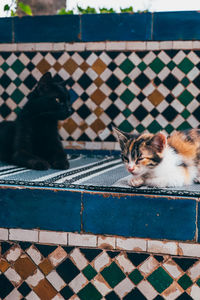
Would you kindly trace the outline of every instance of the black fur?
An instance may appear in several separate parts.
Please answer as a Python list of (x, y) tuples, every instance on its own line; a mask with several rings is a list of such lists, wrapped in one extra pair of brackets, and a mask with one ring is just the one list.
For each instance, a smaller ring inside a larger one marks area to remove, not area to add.
[(63, 83), (56, 83), (49, 72), (42, 76), (34, 90), (28, 95), (28, 101), (23, 108), (15, 121), (3, 121), (0, 125), (0, 160), (20, 166), (38, 170), (45, 170), (49, 168), (60, 169), (67, 169), (69, 166), (66, 155), (60, 140), (57, 127), (58, 125), (58, 120), (65, 120), (70, 114), (71, 109), (69, 93)]

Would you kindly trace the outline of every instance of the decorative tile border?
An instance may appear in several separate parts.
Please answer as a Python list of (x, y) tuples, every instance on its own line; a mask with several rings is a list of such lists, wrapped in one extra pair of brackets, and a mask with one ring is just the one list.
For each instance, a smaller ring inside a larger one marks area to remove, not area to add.
[(198, 243), (173, 241), (165, 240), (166, 241), (140, 238), (128, 238), (117, 236), (109, 236), (89, 234), (83, 234), (68, 232), (47, 231), (43, 230), (33, 229), (35, 230), (16, 229), (12, 229), (0, 228), (0, 241), (9, 241), (32, 242), (42, 244), (61, 245), (65, 246), (97, 248), (98, 249), (117, 250), (124, 251), (145, 252), (155, 254), (173, 255), (189, 257), (195, 257), (200, 258), (200, 244)]

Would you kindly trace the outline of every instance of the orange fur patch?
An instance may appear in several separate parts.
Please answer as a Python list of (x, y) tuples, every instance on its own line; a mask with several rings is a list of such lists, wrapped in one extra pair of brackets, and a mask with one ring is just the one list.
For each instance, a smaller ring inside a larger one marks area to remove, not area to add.
[(168, 138), (168, 144), (174, 148), (175, 148), (177, 152), (189, 159), (191, 159), (195, 158), (199, 144), (197, 141), (192, 142), (186, 140), (186, 136), (182, 133), (181, 132), (177, 132), (172, 135), (172, 136)]

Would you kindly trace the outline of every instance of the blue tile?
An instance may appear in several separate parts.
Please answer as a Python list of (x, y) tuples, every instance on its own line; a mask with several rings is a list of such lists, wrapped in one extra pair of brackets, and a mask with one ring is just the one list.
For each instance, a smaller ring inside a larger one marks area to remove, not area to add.
[(106, 194), (85, 193), (83, 196), (83, 230), (86, 232), (90, 232), (96, 234), (109, 234), (147, 238), (181, 240), (193, 240), (195, 236), (196, 224), (195, 225), (196, 215), (196, 203), (195, 199), (172, 199), (165, 197), (135, 195), (131, 196), (127, 195), (113, 196)]
[(0, 43), (11, 43), (12, 41), (12, 18), (0, 18)]
[(164, 12), (154, 13), (153, 22), (153, 40), (191, 40), (200, 39), (200, 13), (196, 11), (188, 11), (186, 12)]
[(8, 189), (0, 188), (0, 227), (6, 227), (10, 228), (14, 227), (23, 228), (37, 228), (51, 230), (72, 231), (80, 231), (80, 226), (81, 193), (76, 192), (35, 189)]
[(151, 18), (153, 16), (149, 13), (142, 13), (140, 14), (99, 14), (83, 15), (81, 16), (82, 20), (82, 41), (107, 41), (105, 40), (112, 41), (118, 41), (149, 40), (151, 37)]
[(15, 42), (59, 42), (66, 41), (64, 42), (79, 41), (80, 39), (80, 17), (77, 15), (69, 15), (65, 16), (39, 16), (18, 18), (18, 17), (14, 18), (15, 38)]

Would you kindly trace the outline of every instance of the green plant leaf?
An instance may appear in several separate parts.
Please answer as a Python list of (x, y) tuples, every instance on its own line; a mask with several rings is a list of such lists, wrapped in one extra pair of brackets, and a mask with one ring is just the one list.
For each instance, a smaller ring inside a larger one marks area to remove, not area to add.
[(4, 7), (4, 11), (9, 11), (10, 9), (10, 7), (7, 3)]
[(61, 8), (61, 9), (57, 11), (58, 16), (59, 15), (63, 15), (74, 14), (73, 10), (67, 10), (66, 12), (65, 8)]
[(18, 2), (18, 7), (26, 14), (32, 16), (32, 11), (29, 5), (27, 5), (22, 2)]
[(115, 13), (117, 12), (113, 10), (115, 9), (111, 8), (109, 9), (105, 8), (99, 8), (100, 13)]
[(86, 9), (84, 9), (77, 5), (78, 12), (82, 14), (96, 14), (97, 12), (95, 8), (89, 6), (88, 5)]
[(134, 11), (132, 6), (125, 8), (120, 8), (120, 11), (123, 13), (133, 13)]

